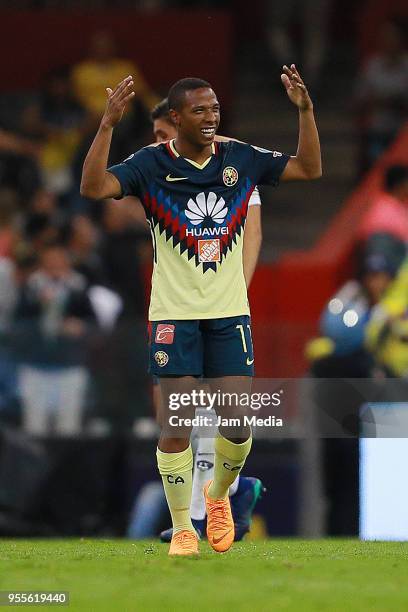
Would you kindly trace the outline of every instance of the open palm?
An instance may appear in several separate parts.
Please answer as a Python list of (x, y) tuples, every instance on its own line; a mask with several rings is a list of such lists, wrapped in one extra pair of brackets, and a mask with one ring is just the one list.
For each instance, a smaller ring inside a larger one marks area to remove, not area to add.
[(283, 67), (283, 72), (281, 75), (281, 80), (286, 90), (288, 96), (292, 103), (296, 105), (301, 110), (305, 110), (313, 108), (313, 105), (305, 85), (301, 77), (294, 64), (292, 64), (289, 69), (285, 64)]
[(104, 116), (105, 122), (113, 127), (120, 121), (122, 117), (127, 104), (134, 97), (135, 93), (133, 90), (133, 76), (129, 76), (118, 84), (113, 91), (110, 87), (106, 88), (107, 96), (107, 101)]

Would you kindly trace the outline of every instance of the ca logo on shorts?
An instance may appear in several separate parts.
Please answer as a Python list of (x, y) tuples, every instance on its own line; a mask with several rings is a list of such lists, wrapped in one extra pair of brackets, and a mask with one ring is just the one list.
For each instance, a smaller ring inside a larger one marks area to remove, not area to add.
[(154, 356), (154, 358), (159, 367), (163, 367), (168, 363), (169, 359), (169, 358), (168, 354), (164, 351), (157, 351)]
[(235, 185), (237, 183), (238, 179), (238, 172), (235, 167), (229, 166), (224, 168), (223, 173), (223, 181), (225, 185), (230, 187)]

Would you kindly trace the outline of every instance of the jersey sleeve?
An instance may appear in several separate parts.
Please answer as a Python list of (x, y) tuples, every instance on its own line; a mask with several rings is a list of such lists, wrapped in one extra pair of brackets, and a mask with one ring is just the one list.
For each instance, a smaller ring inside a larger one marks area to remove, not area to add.
[(261, 204), (261, 200), (260, 196), (259, 189), (256, 185), (250, 197), (248, 204), (248, 206), (260, 206)]
[(117, 178), (121, 186), (121, 198), (130, 195), (142, 198), (143, 187), (148, 180), (154, 160), (149, 151), (145, 148), (131, 155), (122, 162), (106, 169)]
[(251, 145), (252, 161), (254, 169), (254, 175), (256, 178), (256, 183), (277, 186), (281, 175), (285, 168), (290, 158), (290, 156), (277, 151), (272, 151)]

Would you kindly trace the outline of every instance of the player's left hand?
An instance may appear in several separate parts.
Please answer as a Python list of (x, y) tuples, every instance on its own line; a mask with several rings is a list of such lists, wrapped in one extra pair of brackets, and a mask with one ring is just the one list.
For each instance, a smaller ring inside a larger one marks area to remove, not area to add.
[(281, 80), (286, 90), (289, 99), (301, 110), (309, 110), (313, 109), (313, 104), (309, 95), (307, 89), (294, 64), (291, 64), (290, 68), (285, 65), (283, 67), (283, 72), (281, 75)]

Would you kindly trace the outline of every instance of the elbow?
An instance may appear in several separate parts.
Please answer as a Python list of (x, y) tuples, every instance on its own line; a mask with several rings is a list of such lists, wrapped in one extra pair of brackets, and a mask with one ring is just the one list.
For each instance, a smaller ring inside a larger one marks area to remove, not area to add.
[(320, 178), (322, 175), (322, 163), (320, 157), (312, 160), (303, 160), (295, 158), (295, 162), (292, 166), (288, 178), (294, 180), (314, 180)]
[(100, 195), (98, 191), (83, 183), (81, 183), (80, 188), (80, 195), (85, 198), (93, 200), (96, 200), (100, 199)]
[(312, 172), (309, 178), (313, 180), (318, 179), (322, 177), (322, 169), (320, 166), (319, 168)]
[(80, 189), (80, 193), (81, 197), (87, 198), (89, 197), (87, 189), (81, 183)]
[(322, 168), (321, 163), (320, 165), (314, 168), (309, 168), (309, 169), (305, 171), (305, 176), (306, 180), (314, 180), (318, 179), (322, 177)]

